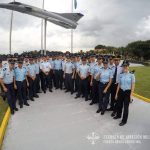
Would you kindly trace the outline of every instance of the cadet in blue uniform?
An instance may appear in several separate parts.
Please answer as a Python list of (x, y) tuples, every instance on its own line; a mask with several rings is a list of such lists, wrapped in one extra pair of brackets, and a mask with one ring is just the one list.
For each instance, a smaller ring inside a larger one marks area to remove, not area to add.
[(117, 105), (115, 98), (116, 92), (118, 86), (119, 78), (120, 73), (122, 73), (122, 68), (120, 64), (120, 58), (122, 57), (118, 56), (115, 56), (114, 61), (115, 66), (112, 68), (113, 76), (112, 85), (111, 86), (111, 90), (110, 95), (111, 93), (111, 99), (110, 108), (107, 110), (112, 111), (114, 112), (110, 115), (113, 117), (114, 117), (116, 113), (116, 109)]
[(90, 67), (91, 66), (87, 65), (87, 60), (84, 56), (82, 59), (82, 63), (79, 67), (78, 70), (78, 74), (80, 78), (79, 82), (79, 86), (78, 93), (75, 98), (79, 98), (81, 95), (82, 92), (83, 96), (84, 98), (85, 96), (85, 101), (88, 101), (88, 78), (90, 74)]
[(18, 108), (16, 108), (16, 99), (15, 95), (14, 88), (16, 89), (17, 88), (14, 81), (15, 80), (14, 73), (14, 61), (12, 60), (10, 60), (8, 66), (8, 67), (3, 69), (3, 73), (0, 76), (1, 84), (5, 93), (6, 93), (7, 100), (11, 111), (11, 114), (14, 114), (14, 111), (18, 111)]
[(55, 61), (54, 62), (54, 71), (56, 83), (56, 89), (60, 88), (61, 89), (62, 89), (63, 75), (62, 67), (62, 63), (61, 56), (57, 56)]
[(101, 112), (101, 115), (105, 115), (104, 114), (107, 108), (109, 101), (110, 88), (112, 81), (113, 75), (111, 70), (109, 69), (108, 64), (108, 60), (104, 60), (103, 62), (104, 66), (101, 70), (100, 68), (100, 73), (98, 74), (97, 79), (99, 79), (100, 80), (99, 85), (99, 110), (98, 108), (97, 113)]
[[(4, 77), (3, 76), (3, 69), (2, 60), (0, 58), (0, 78)], [(5, 93), (4, 93), (1, 83), (0, 86), (1, 90), (0, 88), (1, 91), (0, 96), (2, 96), (2, 97), (5, 102), (6, 96), (5, 98)], [(2, 80), (1, 79), (1, 81), (2, 81)]]
[(27, 71), (25, 67), (23, 67), (23, 61), (24, 60), (20, 59), (18, 61), (18, 65), (17, 69), (16, 67), (14, 71), (15, 75), (16, 83), (15, 83), (17, 87), (17, 90), (19, 102), (20, 108), (23, 108), (23, 104), (27, 106), (29, 106), (29, 104), (27, 102), (26, 87), (27, 89), (26, 85), (29, 86), (28, 80), (27, 77)]
[[(73, 54), (70, 58), (72, 63), (74, 67), (74, 75), (72, 80), (73, 88), (73, 93), (75, 90), (75, 72), (76, 60), (76, 56), (74, 55)], [(69, 56), (68, 55), (68, 57), (69, 57)]]
[[(134, 74), (129, 72), (129, 63), (128, 61), (124, 61), (122, 65), (123, 67), (123, 73), (120, 74), (118, 87), (117, 90), (116, 95), (115, 97), (118, 102), (117, 114), (114, 118), (114, 119), (118, 119), (122, 116), (122, 120), (120, 124), (118, 125), (122, 126), (126, 124), (128, 119), (129, 105), (132, 95), (134, 91), (135, 83), (135, 78)], [(123, 112), (123, 117), (122, 114)]]
[(103, 58), (102, 57), (98, 57), (97, 59), (98, 63), (93, 66), (93, 68), (91, 68), (91, 76), (92, 74), (91, 79), (90, 85), (92, 86), (92, 94), (93, 92), (92, 102), (89, 104), (92, 105), (96, 103), (98, 103), (99, 99), (99, 95), (98, 90), (99, 92), (98, 84), (99, 86), (99, 80), (96, 80), (96, 78), (98, 74), (100, 71), (100, 69), (102, 69), (103, 65), (102, 61), (103, 63)]
[(74, 91), (73, 85), (73, 81), (75, 72), (75, 67), (73, 63), (71, 61), (70, 57), (67, 57), (67, 62), (65, 63), (64, 70), (64, 75), (65, 81), (66, 91), (64, 92), (69, 92), (70, 91), (72, 95)]
[(81, 59), (79, 55), (78, 54), (77, 59), (75, 65), (75, 92), (77, 92), (79, 88), (79, 81), (80, 79), (78, 73), (79, 67), (82, 63), (81, 64)]
[[(25, 56), (25, 58), (23, 62), (23, 69), (24, 67), (27, 71), (29, 64), (29, 56)], [(29, 86), (28, 88), (27, 84), (25, 84), (26, 88), (25, 86), (26, 91), (26, 95), (28, 101), (29, 99)], [(15, 68), (17, 68), (16, 66)]]
[(44, 79), (43, 74), (41, 70), (41, 67), (44, 61), (44, 57), (41, 56), (39, 60), (37, 61), (39, 61), (40, 69), (40, 73), (39, 73), (41, 84), (41, 89), (44, 93), (44, 86), (43, 88), (44, 84), (44, 80), (43, 77)]
[(90, 58), (90, 64), (89, 62), (90, 69), (90, 73), (88, 81), (88, 91), (90, 99), (93, 99), (93, 94), (92, 85), (90, 84), (92, 75), (92, 70), (97, 63), (96, 60), (95, 55), (91, 55)]
[(29, 60), (29, 64), (27, 68), (27, 73), (29, 85), (29, 99), (32, 101), (34, 101), (34, 97), (38, 98), (39, 97), (36, 92), (36, 69), (35, 65), (33, 61), (33, 58), (30, 58)]
[(50, 74), (49, 72), (50, 78), (50, 84), (53, 89), (53, 85), (54, 86), (56, 87), (54, 75), (54, 59), (51, 55), (50, 58), (48, 60), (49, 64), (50, 62), (51, 67)]
[[(66, 57), (63, 55), (59, 56), (62, 58), (60, 58), (62, 61), (62, 76), (61, 74), (62, 80), (62, 88), (64, 89), (66, 89), (65, 83), (65, 79), (63, 78), (64, 72), (66, 61)], [(64, 88), (63, 87), (64, 85)]]
[(36, 93), (41, 93), (40, 88), (40, 61), (39, 63), (38, 58), (36, 58), (34, 59), (35, 63), (34, 62), (35, 67), (36, 77), (35, 81), (36, 83), (35, 82), (36, 86)]
[(49, 62), (48, 62), (46, 57), (44, 57), (44, 59), (43, 63), (41, 63), (40, 67), (42, 74), (43, 81), (42, 84), (42, 89), (45, 94), (48, 87), (49, 89), (49, 91), (52, 92), (52, 88), (50, 84), (50, 77), (49, 72), (50, 74), (51, 66)]

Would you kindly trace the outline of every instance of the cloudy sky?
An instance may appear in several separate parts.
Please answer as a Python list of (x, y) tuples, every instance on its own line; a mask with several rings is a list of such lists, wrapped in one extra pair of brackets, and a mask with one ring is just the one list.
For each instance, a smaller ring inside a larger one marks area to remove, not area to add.
[[(79, 12), (84, 14), (84, 18), (80, 19), (78, 28), (74, 32), (74, 50), (76, 51), (81, 49), (88, 50), (94, 48), (98, 44), (103, 44), (113, 46), (124, 46), (128, 43), (132, 41), (139, 40), (146, 40), (150, 39), (150, 0), (78, 0), (78, 6), (75, 12)], [(12, 48), (13, 52), (20, 52), (28, 50), (40, 49), (41, 25), (41, 19), (15, 12), (14, 15), (13, 29), (13, 33)], [(70, 50), (70, 31), (55, 25), (51, 23), (48, 23), (47, 40), (47, 49), (52, 50), (61, 50), (63, 51)], [(9, 42), (9, 37), (10, 15), (11, 11), (3, 9), (0, 9), (0, 53), (9, 53), (9, 48), (8, 44)], [(45, 0), (45, 9), (51, 11), (55, 12), (66, 13), (71, 11), (71, 0)], [(20, 2), (36, 6), (40, 8), (42, 4), (42, 0), (17, 0)], [(10, 2), (10, 0), (0, 0), (0, 3), (5, 3)]]

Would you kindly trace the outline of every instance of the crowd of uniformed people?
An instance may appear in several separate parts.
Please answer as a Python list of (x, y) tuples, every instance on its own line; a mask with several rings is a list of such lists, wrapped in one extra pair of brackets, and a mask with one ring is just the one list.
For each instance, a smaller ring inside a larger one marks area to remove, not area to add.
[(75, 99), (82, 97), (86, 101), (90, 101), (89, 105), (97, 104), (98, 108), (96, 112), (104, 115), (106, 111), (112, 111), (111, 116), (115, 119), (121, 119), (121, 123), (118, 125), (122, 126), (126, 124), (128, 119), (129, 106), (134, 89), (135, 83), (135, 78), (134, 73), (129, 71), (129, 62), (125, 60), (121, 65), (121, 56), (99, 55), (89, 55), (91, 56), (70, 54), (56, 53), (58, 54), (49, 53), (49, 55), (30, 56), (30, 55), (24, 57), (12, 58), (0, 59), (0, 80), (1, 92), (5, 94), (3, 94), (3, 99), (7, 99), (11, 112), (13, 115), (18, 109), (16, 104), (17, 100), (21, 109), (25, 106), (29, 106), (28, 100), (34, 101), (36, 97), (39, 98), (39, 93), (53, 92), (55, 87), (55, 90), (60, 89), (67, 93), (68, 91), (72, 95), (76, 93)]

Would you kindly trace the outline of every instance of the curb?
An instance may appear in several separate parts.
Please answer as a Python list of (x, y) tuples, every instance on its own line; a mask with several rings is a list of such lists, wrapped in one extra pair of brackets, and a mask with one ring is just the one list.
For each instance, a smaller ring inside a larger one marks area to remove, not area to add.
[(133, 93), (133, 96), (148, 103), (150, 103), (150, 99), (148, 98), (146, 98), (142, 96), (135, 93)]
[(10, 108), (8, 108), (3, 119), (2, 123), (0, 127), (0, 150), (1, 150), (4, 137), (5, 133), (8, 123), (10, 116)]

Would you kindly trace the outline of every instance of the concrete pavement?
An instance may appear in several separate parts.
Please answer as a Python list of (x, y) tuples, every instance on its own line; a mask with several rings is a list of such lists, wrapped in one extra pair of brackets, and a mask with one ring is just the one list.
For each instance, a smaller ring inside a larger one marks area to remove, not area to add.
[[(150, 106), (148, 103), (135, 99), (133, 103), (130, 106), (130, 112), (129, 117), (128, 124), (123, 127), (118, 126), (120, 120), (113, 120), (110, 115), (112, 113), (108, 112), (103, 116), (96, 114), (97, 105), (90, 106), (89, 101), (85, 103), (84, 99), (74, 99), (75, 95), (71, 96), (70, 93), (64, 93), (64, 91), (58, 90), (52, 93), (40, 94), (40, 98), (34, 102), (30, 102), (31, 107), (25, 107), (18, 112), (10, 119), (3, 146), (3, 150), (68, 150), (107, 150), (111, 150), (113, 149), (118, 150), (122, 149), (123, 150), (148, 150), (150, 146), (150, 140), (135, 140), (140, 138), (150, 138), (150, 137), (141, 137), (145, 135), (150, 135)], [(132, 137), (134, 140), (128, 141), (122, 140), (123, 144), (116, 144), (118, 137), (114, 135), (133, 135), (139, 137)], [(136, 142), (140, 144), (131, 144), (131, 142)], [(106, 142), (110, 142), (110, 144), (105, 144)], [(114, 138), (116, 140), (110, 141)], [(124, 143), (127, 142), (127, 144)]]

